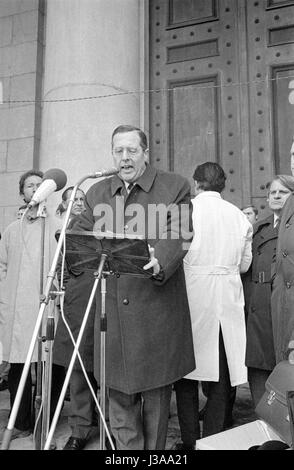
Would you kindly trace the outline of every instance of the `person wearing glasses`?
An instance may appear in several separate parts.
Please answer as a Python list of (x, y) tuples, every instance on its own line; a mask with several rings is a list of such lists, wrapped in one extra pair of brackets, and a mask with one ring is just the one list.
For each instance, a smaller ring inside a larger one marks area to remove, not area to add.
[[(192, 235), (190, 231), (190, 185), (188, 180), (179, 175), (158, 170), (150, 165), (146, 134), (139, 128), (129, 125), (121, 125), (114, 130), (112, 136), (112, 155), (118, 174), (93, 185), (86, 194), (86, 210), (77, 220), (74, 230), (101, 230), (140, 236), (146, 239), (150, 247), (150, 260), (144, 267), (145, 276), (134, 276), (124, 273), (120, 277), (110, 276), (107, 280), (107, 309), (106, 360), (106, 383), (109, 393), (109, 414), (111, 428), (118, 450), (161, 450), (165, 448), (167, 432), (172, 384), (195, 368), (191, 324), (182, 262)], [(94, 357), (95, 374), (99, 383), (99, 348), (100, 334), (98, 313), (94, 332), (96, 349)], [(101, 308), (101, 300), (99, 294), (96, 298), (97, 311)]]

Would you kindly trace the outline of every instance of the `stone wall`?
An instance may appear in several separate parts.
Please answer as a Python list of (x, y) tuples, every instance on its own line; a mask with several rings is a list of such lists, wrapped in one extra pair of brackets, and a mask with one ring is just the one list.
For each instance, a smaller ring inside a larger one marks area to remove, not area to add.
[(10, 222), (15, 219), (18, 206), (23, 202), (18, 193), (18, 181), (21, 173), (34, 167), (38, 169), (41, 126), (41, 105), (39, 101), (41, 97), (44, 39), (44, 0), (0, 0), (0, 90), (2, 87), (2, 102), (0, 106), (0, 233)]

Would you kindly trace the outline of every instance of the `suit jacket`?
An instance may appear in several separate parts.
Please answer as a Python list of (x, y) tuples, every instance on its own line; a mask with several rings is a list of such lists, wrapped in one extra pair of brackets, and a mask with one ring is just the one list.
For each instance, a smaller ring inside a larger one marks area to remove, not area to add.
[[(123, 274), (119, 277), (107, 276), (106, 312), (107, 316), (106, 353), (106, 386), (129, 394), (156, 388), (173, 383), (195, 368), (191, 326), (182, 261), (188, 247), (186, 242), (193, 236), (189, 231), (191, 219), (190, 186), (187, 180), (176, 174), (159, 171), (147, 165), (144, 173), (137, 181), (130, 195), (126, 195), (124, 182), (117, 176), (105, 179), (93, 185), (87, 193), (86, 210), (79, 218), (75, 229), (80, 230), (104, 229), (122, 233), (142, 235), (155, 250), (155, 255), (158, 259), (164, 274), (160, 278), (134, 276)], [(96, 377), (99, 382), (100, 331), (101, 296), (98, 292), (96, 297), (97, 313), (95, 327), (95, 341), (94, 368)], [(160, 216), (156, 216), (156, 209), (161, 203)]]

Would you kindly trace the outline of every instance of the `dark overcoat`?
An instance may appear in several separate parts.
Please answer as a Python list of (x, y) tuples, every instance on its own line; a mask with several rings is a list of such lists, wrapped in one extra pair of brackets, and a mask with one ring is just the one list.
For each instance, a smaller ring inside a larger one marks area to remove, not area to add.
[[(79, 334), (94, 282), (94, 274), (89, 270), (82, 270), (84, 268), (74, 269), (67, 262), (68, 258), (66, 255), (63, 276), (63, 285), (65, 290), (64, 305), (64, 317), (76, 341)], [(53, 347), (53, 363), (66, 367), (69, 365), (73, 352), (73, 344), (66, 326), (60, 314), (57, 325)], [(83, 334), (79, 349), (79, 352), (85, 367), (88, 372), (93, 372), (94, 336), (95, 298), (94, 299)], [(57, 273), (59, 281), (61, 280), (62, 259), (61, 255), (57, 265)], [(75, 223), (76, 217), (72, 217), (68, 225), (68, 230), (72, 229)], [(73, 367), (79, 369), (81, 368), (78, 357)], [(67, 246), (67, 254), (71, 247)], [(84, 263), (83, 267), (87, 266)]]
[(287, 359), (288, 342), (294, 338), (294, 196), (290, 195), (286, 202), (282, 212), (277, 247), (277, 256), (276, 275), (273, 287), (272, 300), (272, 317), (276, 362)]
[(272, 370), (275, 365), (275, 359), (271, 313), (271, 304), (272, 282), (274, 275), (274, 271), (276, 252), (276, 246), (278, 233), (277, 229), (273, 227), (274, 217), (273, 215), (255, 224), (252, 246), (252, 263), (249, 271), (246, 277), (250, 284), (249, 288), (243, 290), (246, 296), (245, 303), (247, 311), (247, 335), (246, 358), (246, 366), (249, 367), (267, 370)]
[[(70, 274), (65, 287), (64, 314), (66, 320), (76, 341), (79, 333), (91, 292), (94, 281), (94, 277), (93, 273), (87, 272), (82, 272), (77, 275)], [(60, 315), (56, 330), (53, 348), (53, 363), (66, 367), (69, 365), (73, 352), (73, 345), (66, 327)], [(91, 308), (79, 348), (79, 352), (87, 371), (93, 372), (94, 334), (95, 300)], [(74, 368), (80, 369), (80, 364), (78, 359), (74, 363)]]
[[(107, 278), (106, 309), (107, 319), (106, 346), (106, 386), (129, 394), (152, 389), (173, 383), (193, 370), (195, 365), (191, 325), (182, 260), (188, 248), (186, 237), (191, 239), (192, 233), (187, 234), (191, 220), (190, 185), (186, 179), (173, 173), (161, 172), (148, 165), (129, 195), (126, 194), (124, 182), (116, 175), (95, 184), (90, 188), (86, 196), (86, 210), (79, 218), (76, 230), (111, 229), (115, 232), (129, 234), (135, 231), (145, 237), (150, 245), (155, 248), (155, 257), (159, 260), (163, 274), (157, 278), (137, 277), (123, 274), (119, 277), (111, 276)], [(99, 312), (95, 324), (95, 342), (94, 365), (95, 377), (99, 380), (100, 334)], [(164, 216), (154, 217), (154, 210), (158, 204), (170, 209)], [(101, 296), (98, 292), (96, 299), (97, 310), (100, 311)], [(100, 227), (103, 220), (107, 221), (104, 227)], [(178, 208), (182, 210), (181, 217), (177, 213)], [(181, 230), (177, 225), (181, 218)], [(186, 230), (183, 236), (184, 226)]]

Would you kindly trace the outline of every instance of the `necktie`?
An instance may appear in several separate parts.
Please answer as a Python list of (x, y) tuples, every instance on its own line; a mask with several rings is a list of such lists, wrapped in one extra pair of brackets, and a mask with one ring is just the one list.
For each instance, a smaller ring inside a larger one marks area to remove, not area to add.
[(279, 228), (280, 220), (280, 218), (278, 217), (275, 222), (274, 224), (274, 228), (277, 229)]
[(129, 195), (132, 190), (134, 186), (134, 182), (133, 184), (132, 182), (128, 184), (127, 191)]

